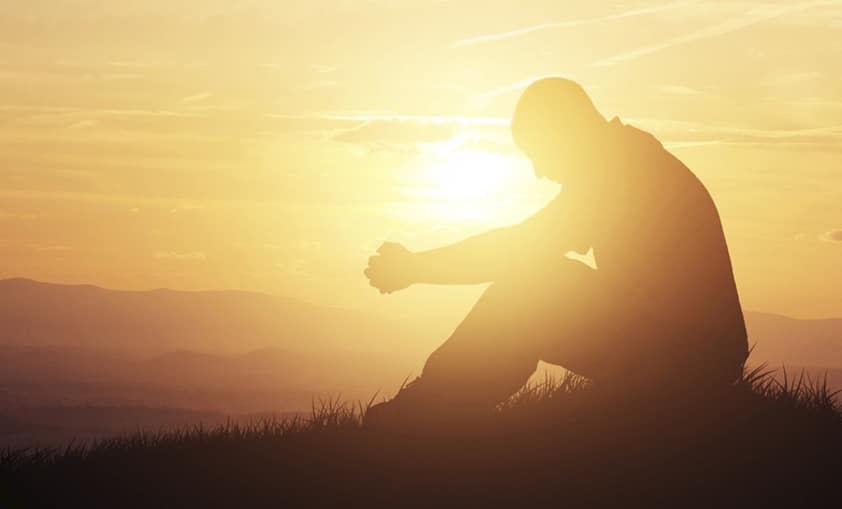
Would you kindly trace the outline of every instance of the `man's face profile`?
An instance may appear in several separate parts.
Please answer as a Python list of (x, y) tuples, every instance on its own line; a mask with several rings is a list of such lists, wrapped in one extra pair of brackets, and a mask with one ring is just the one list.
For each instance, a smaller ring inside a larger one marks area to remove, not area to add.
[(550, 180), (557, 183), (563, 183), (568, 178), (570, 169), (585, 164), (586, 155), (580, 139), (577, 143), (577, 134), (559, 125), (548, 125), (548, 123), (525, 122), (517, 126), (517, 131), (512, 133), (516, 144), (525, 156), (531, 160), (536, 178)]

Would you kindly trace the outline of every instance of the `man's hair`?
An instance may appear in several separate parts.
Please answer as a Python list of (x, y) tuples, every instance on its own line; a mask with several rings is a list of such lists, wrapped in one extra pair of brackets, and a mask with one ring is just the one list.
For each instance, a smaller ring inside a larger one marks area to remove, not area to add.
[(579, 84), (569, 79), (558, 77), (550, 77), (537, 80), (527, 87), (518, 101), (511, 125), (514, 142), (523, 148), (523, 142), (539, 133), (564, 125), (572, 129), (587, 129), (605, 119), (597, 110), (589, 96)]

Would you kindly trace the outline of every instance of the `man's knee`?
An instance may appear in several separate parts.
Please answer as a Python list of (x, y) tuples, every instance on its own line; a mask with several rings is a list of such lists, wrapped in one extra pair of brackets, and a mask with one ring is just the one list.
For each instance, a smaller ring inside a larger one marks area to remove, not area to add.
[(484, 404), (496, 404), (503, 401), (516, 392), (524, 385), (537, 368), (538, 358), (527, 354), (513, 355), (499, 355), (499, 352), (479, 351), (470, 353), (462, 351), (457, 353), (444, 348), (436, 351), (429, 357), (423, 371), (421, 378), (427, 390), (442, 394), (452, 399), (469, 400)]

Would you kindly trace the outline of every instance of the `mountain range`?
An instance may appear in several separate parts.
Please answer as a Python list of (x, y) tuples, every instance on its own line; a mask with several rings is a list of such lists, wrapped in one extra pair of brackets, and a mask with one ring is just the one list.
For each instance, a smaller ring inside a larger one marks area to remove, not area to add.
[(403, 329), (398, 321), (356, 311), (315, 305), (295, 300), (262, 293), (237, 291), (179, 291), (164, 289), (145, 291), (122, 291), (105, 289), (90, 285), (59, 285), (17, 278), (0, 281), (0, 344), (76, 347), (129, 351), (144, 354), (162, 353), (177, 350), (192, 350), (217, 353), (241, 353), (263, 348), (277, 347), (299, 351), (323, 351), (327, 349), (350, 349), (362, 351), (382, 348), (383, 342), (399, 333), (411, 345), (415, 329)]
[[(186, 292), (163, 289), (147, 291), (116, 291), (88, 285), (58, 285), (23, 279), (0, 280), (0, 424), (0, 443), (81, 435), (103, 430), (104, 422), (125, 423), (120, 408), (148, 423), (197, 422), (218, 422), (226, 415), (306, 411), (315, 399), (338, 397), (351, 401), (368, 401), (372, 396), (393, 394), (404, 380), (420, 371), (426, 351), (443, 333), (419, 320), (400, 320), (358, 311), (326, 307), (265, 294), (237, 291)], [(768, 313), (746, 312), (746, 321), (753, 350), (749, 362), (753, 365), (766, 364), (769, 370), (785, 366), (790, 374), (805, 370), (813, 379), (827, 375), (830, 387), (842, 388), (842, 319), (801, 320)]]

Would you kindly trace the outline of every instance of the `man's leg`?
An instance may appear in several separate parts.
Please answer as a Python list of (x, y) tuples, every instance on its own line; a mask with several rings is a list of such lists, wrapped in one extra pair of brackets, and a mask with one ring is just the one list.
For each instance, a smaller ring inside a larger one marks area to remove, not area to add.
[(429, 357), (420, 378), (390, 401), (372, 408), (366, 418), (373, 424), (391, 425), (405, 423), (453, 418), (490, 410), (520, 389), (534, 372), (539, 360), (551, 360), (586, 376), (594, 355), (587, 337), (575, 337), (580, 333), (593, 334), (593, 324), (611, 323), (611, 319), (600, 315), (591, 297), (596, 295), (599, 281), (595, 271), (575, 261), (562, 259), (538, 280), (532, 279), (498, 282), (489, 286), (450, 338)]
[(528, 304), (529, 297), (522, 294), (524, 286), (495, 283), (489, 286), (450, 338), (428, 358), (421, 377), (407, 386), (393, 399), (370, 408), (364, 417), (369, 427), (408, 430), (420, 428), (429, 431), (440, 428), (448, 429), (454, 423), (464, 419), (471, 420), (489, 411), (524, 385), (538, 364), (537, 350), (533, 347), (535, 335), (529, 331)]
[(543, 332), (535, 328), (537, 314), (525, 285), (495, 283), (488, 287), (466, 317), (446, 342), (431, 354), (426, 363), (420, 381), (426, 394), (444, 403), (482, 408), (492, 408), (509, 397), (522, 387), (536, 369), (539, 358), (539, 334)]
[(534, 372), (540, 359), (556, 363), (588, 377), (600, 361), (600, 350), (608, 343), (617, 341), (612, 336), (617, 328), (613, 317), (605, 315), (609, 301), (597, 272), (579, 262), (563, 259), (540, 273), (542, 277), (495, 283), (488, 288), (450, 338), (429, 357), (419, 382), (427, 393), (462, 404), (475, 404), (481, 407), (493, 407), (519, 390)]

